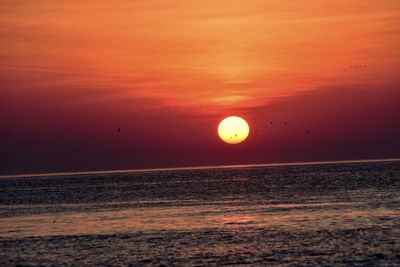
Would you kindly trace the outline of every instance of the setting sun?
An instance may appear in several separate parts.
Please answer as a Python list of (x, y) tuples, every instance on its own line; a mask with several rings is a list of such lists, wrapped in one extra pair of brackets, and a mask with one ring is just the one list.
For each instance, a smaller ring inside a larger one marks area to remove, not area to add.
[(235, 116), (230, 116), (221, 121), (218, 127), (218, 134), (221, 139), (225, 142), (231, 144), (237, 144), (242, 142), (248, 137), (249, 131), (249, 127), (246, 121), (243, 119), (239, 117)]
[(69, 0), (0, 0), (0, 130), (0, 213), (0, 266), (127, 266), (193, 266), (248, 265), (345, 266), (362, 265), (400, 266), (400, 193), (400, 157), (400, 0), (301, 0), (151, 0), (147, 1)]

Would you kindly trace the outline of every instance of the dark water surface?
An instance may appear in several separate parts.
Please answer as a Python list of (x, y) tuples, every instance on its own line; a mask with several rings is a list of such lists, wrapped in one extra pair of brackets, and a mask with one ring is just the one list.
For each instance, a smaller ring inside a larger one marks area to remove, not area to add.
[(43, 177), (9, 178), (0, 179), (0, 266), (28, 265), (72, 265), (76, 266), (121, 265), (176, 265), (181, 266), (204, 265), (212, 266), (231, 265), (326, 265), (393, 266), (400, 265), (400, 162), (386, 162), (312, 165), (163, 171), (110, 174), (89, 174)]

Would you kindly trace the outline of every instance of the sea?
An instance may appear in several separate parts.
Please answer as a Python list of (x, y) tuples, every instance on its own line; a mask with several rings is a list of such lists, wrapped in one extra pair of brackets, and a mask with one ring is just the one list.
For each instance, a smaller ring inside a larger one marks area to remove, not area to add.
[(313, 164), (238, 166), (231, 167), (92, 173), (7, 177), (0, 178), (0, 266), (242, 266), (400, 266), (400, 160), (373, 162), (352, 162)]

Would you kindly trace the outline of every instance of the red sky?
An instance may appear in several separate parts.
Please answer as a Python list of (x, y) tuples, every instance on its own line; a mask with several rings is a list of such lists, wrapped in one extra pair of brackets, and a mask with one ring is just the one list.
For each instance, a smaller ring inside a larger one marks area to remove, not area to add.
[[(0, 174), (57, 171), (72, 171), (233, 164), (400, 157), (400, 2), (396, 0), (350, 0), (328, 1), (313, 0), (295, 1), (284, 0), (210, 1), (93, 1), (5, 0), (0, 7), (0, 150)], [(215, 130), (220, 120), (228, 115), (238, 115), (248, 120), (251, 130), (248, 140), (239, 145), (228, 145), (219, 140)]]

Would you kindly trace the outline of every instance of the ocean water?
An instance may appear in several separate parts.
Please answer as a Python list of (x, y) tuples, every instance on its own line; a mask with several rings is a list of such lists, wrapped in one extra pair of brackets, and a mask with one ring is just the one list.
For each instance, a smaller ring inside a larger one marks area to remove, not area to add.
[(236, 168), (93, 174), (14, 178), (0, 178), (0, 266), (30, 265), (53, 266), (102, 266), (106, 265), (159, 266), (197, 266), (246, 265), (315, 266), (326, 265), (393, 266), (400, 265), (400, 161), (387, 162), (355, 163), (284, 166), (265, 166)]

